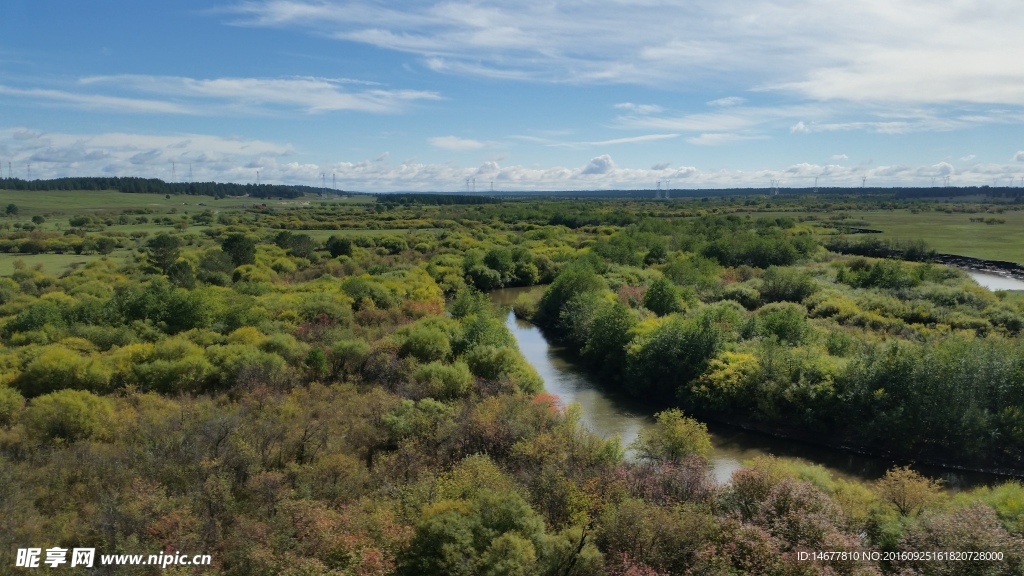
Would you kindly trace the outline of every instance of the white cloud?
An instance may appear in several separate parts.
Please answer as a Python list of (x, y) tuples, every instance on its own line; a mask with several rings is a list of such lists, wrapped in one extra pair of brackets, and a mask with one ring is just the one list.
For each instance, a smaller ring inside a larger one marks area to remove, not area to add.
[(717, 99), (707, 102), (708, 105), (712, 106), (727, 107), (736, 106), (746, 102), (745, 98), (732, 96), (733, 97), (725, 97)]
[(796, 118), (826, 118), (835, 112), (821, 105), (782, 105), (773, 107), (765, 106), (739, 106), (723, 108), (714, 111), (680, 115), (625, 115), (617, 118), (617, 124), (623, 128), (634, 129), (654, 129), (693, 132), (735, 132), (747, 130), (785, 126)]
[[(389, 90), (377, 88), (363, 88), (357, 91), (348, 90), (343, 86), (361, 82), (348, 79), (331, 79), (311, 77), (267, 78), (226, 78), (198, 79), (183, 77), (142, 75), (89, 76), (79, 80), (73, 90), (27, 89), (0, 86), (0, 95), (4, 95), (85, 109), (138, 113), (209, 115), (256, 113), (283, 110), (296, 110), (307, 113), (350, 111), (378, 113), (391, 113), (403, 111), (413, 101), (441, 99), (436, 92), (413, 90)], [(148, 97), (124, 97), (124, 92), (152, 95)], [(96, 91), (117, 91), (117, 96)]]
[(811, 186), (816, 176), (820, 186), (859, 187), (863, 176), (874, 186), (929, 186), (934, 178), (950, 177), (955, 185), (991, 185), (994, 180), (1002, 182), (1020, 171), (1024, 151), (1015, 155), (1014, 161), (1001, 164), (975, 164), (957, 170), (948, 162), (917, 166), (897, 165), (871, 167), (805, 163), (759, 170), (706, 170), (693, 166), (672, 167), (667, 161), (645, 169), (619, 165), (606, 153), (576, 165), (522, 166), (501, 164), (495, 158), (474, 167), (461, 167), (455, 163), (427, 163), (410, 160), (394, 164), (381, 157), (366, 160), (314, 163), (299, 157), (291, 146), (274, 142), (196, 134), (147, 134), (109, 133), (93, 134), (45, 133), (19, 128), (0, 129), (0, 146), (16, 168), (31, 162), (33, 178), (93, 175), (157, 177), (170, 181), (174, 162), (177, 180), (185, 180), (190, 164), (195, 181), (253, 182), (258, 169), (262, 182), (319, 186), (322, 173), (336, 176), (341, 189), (364, 191), (418, 190), (429, 191), (464, 191), (467, 178), (477, 178), (477, 190), (488, 190), (492, 181), (495, 191), (526, 190), (652, 189), (658, 181), (671, 181), (673, 188), (766, 187), (771, 180), (782, 180), (784, 186)]
[(847, 155), (845, 154), (836, 154), (831, 156), (831, 159), (835, 161), (845, 161), (849, 159)]
[(969, 162), (975, 159), (977, 155), (971, 154), (959, 158), (961, 159), (958, 159), (963, 162)]
[(137, 113), (181, 114), (197, 114), (196, 110), (176, 103), (163, 101), (121, 97), (98, 94), (86, 94), (50, 89), (23, 89), (0, 85), (0, 94), (29, 100), (35, 102), (40, 101), (58, 104), (64, 104), (72, 107), (91, 110), (107, 110)]
[(598, 141), (564, 142), (552, 141), (540, 139), (532, 139), (528, 137), (517, 137), (520, 139), (542, 143), (547, 146), (574, 149), (581, 149), (585, 148), (624, 144), (632, 144), (672, 139), (676, 138), (680, 135), (676, 133), (671, 133), (667, 134), (652, 134), (627, 137)]
[(687, 142), (697, 145), (719, 145), (752, 140), (766, 139), (766, 136), (756, 135), (749, 135), (729, 133), (703, 133), (698, 136), (687, 138)]
[[(1016, 55), (1024, 52), (1024, 37), (1016, 28), (1024, 18), (1024, 4), (1005, 0), (935, 4), (918, 0), (868, 0), (822, 7), (816, 0), (750, 0), (741, 5), (713, 0), (592, 3), (579, 0), (523, 0), (512, 5), (494, 0), (478, 0), (471, 2), (430, 1), (400, 6), (368, 0), (250, 0), (227, 10), (238, 25), (297, 29), (342, 40), (416, 54), (439, 70), (560, 82), (618, 82), (682, 86), (710, 78), (740, 87), (792, 91), (812, 99), (864, 102), (993, 103), (1024, 105), (1024, 68), (1017, 66)], [(747, 78), (742, 86), (735, 78)]]
[(368, 112), (395, 112), (401, 110), (405, 103), (416, 100), (435, 100), (441, 98), (437, 93), (417, 90), (397, 90), (367, 89), (357, 92), (346, 91), (341, 86), (354, 82), (347, 79), (335, 79), (312, 77), (266, 78), (243, 78), (231, 77), (207, 79), (167, 76), (119, 75), (87, 77), (80, 80), (81, 85), (113, 85), (119, 88), (163, 95), (225, 102), (250, 106), (277, 106), (302, 110), (311, 113), (348, 110)]
[(1019, 151), (1014, 155), (1013, 159), (1018, 162), (1024, 162), (1024, 151)]
[(647, 104), (636, 104), (628, 102), (623, 103), (614, 104), (614, 108), (628, 110), (637, 114), (646, 114), (659, 113), (663, 111), (662, 106)]
[(459, 151), (480, 149), (488, 145), (483, 142), (472, 139), (467, 139), (454, 136), (445, 136), (441, 137), (433, 137), (428, 140), (431, 145), (435, 147), (447, 150), (454, 150)]
[(582, 174), (586, 175), (607, 174), (611, 172), (616, 168), (612, 158), (606, 154), (593, 158), (590, 162), (583, 170)]
[(243, 173), (242, 168), (259, 159), (272, 161), (295, 153), (291, 146), (251, 139), (231, 138), (199, 134), (158, 135), (121, 133), (81, 134), (57, 133), (34, 133), (18, 128), (0, 130), (0, 144), (8, 149), (10, 161), (20, 164), (32, 162), (33, 177), (48, 178), (67, 176), (131, 176), (154, 177), (170, 180), (172, 176), (172, 162), (177, 164), (177, 176), (181, 180), (187, 172), (187, 165), (192, 164), (194, 179), (239, 181), (231, 175)]

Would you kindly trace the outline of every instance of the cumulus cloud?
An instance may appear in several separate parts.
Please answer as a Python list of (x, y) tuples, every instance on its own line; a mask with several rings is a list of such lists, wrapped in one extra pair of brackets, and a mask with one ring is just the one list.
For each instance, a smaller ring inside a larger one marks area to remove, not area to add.
[(845, 154), (836, 154), (831, 156), (831, 159), (837, 161), (844, 161), (848, 160), (848, 156)]
[(0, 145), (6, 148), (12, 162), (33, 164), (33, 177), (48, 178), (67, 176), (104, 175), (155, 177), (170, 180), (172, 176), (172, 162), (178, 165), (177, 176), (183, 176), (186, 164), (192, 163), (195, 178), (240, 181), (231, 176), (236, 173), (248, 172), (244, 167), (259, 159), (275, 159), (295, 154), (291, 146), (253, 139), (229, 138), (199, 134), (160, 135), (121, 133), (81, 134), (57, 133), (35, 133), (31, 139), (24, 136), (31, 132), (18, 128), (0, 130)]
[(381, 192), (398, 190), (463, 191), (468, 178), (477, 178), (477, 190), (489, 189), (493, 181), (495, 191), (622, 189), (653, 188), (659, 180), (680, 188), (764, 187), (772, 180), (783, 180), (783, 186), (810, 186), (816, 176), (821, 186), (859, 187), (863, 176), (876, 186), (929, 186), (935, 178), (954, 177), (956, 185), (979, 185), (1002, 181), (1019, 171), (1024, 151), (1005, 164), (973, 164), (959, 171), (946, 161), (921, 166), (895, 165), (871, 167), (805, 163), (759, 170), (704, 170), (695, 166), (672, 167), (667, 161), (645, 169), (618, 165), (609, 154), (601, 154), (577, 165), (524, 166), (503, 164), (495, 158), (473, 167), (462, 167), (455, 163), (429, 163), (412, 160), (396, 163), (375, 159), (314, 163), (300, 157), (290, 145), (273, 142), (197, 134), (141, 134), (119, 133), (83, 134), (33, 132), (20, 128), (0, 129), (0, 145), (15, 166), (31, 163), (33, 178), (92, 175), (156, 177), (171, 180), (173, 161), (179, 181), (185, 178), (190, 163), (195, 181), (254, 182), (257, 169), (263, 182), (319, 186), (322, 173), (335, 175), (340, 189)]
[(1019, 151), (1014, 155), (1013, 159), (1018, 162), (1024, 162), (1024, 151)]
[(582, 174), (588, 175), (607, 174), (613, 171), (615, 167), (615, 165), (612, 159), (609, 155), (606, 154), (593, 158), (587, 166), (583, 169)]
[(435, 147), (447, 150), (463, 151), (484, 148), (487, 144), (478, 140), (462, 138), (454, 136), (444, 136), (440, 137), (433, 137), (428, 140), (431, 145)]

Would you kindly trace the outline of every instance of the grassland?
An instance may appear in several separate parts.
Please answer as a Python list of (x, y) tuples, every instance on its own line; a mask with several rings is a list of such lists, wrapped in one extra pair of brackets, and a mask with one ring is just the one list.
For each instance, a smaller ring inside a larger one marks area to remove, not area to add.
[[(827, 232), (830, 225), (841, 224), (882, 231), (877, 237), (896, 240), (924, 240), (928, 246), (938, 252), (991, 260), (999, 260), (1024, 264), (1024, 211), (1007, 211), (1002, 214), (934, 211), (913, 211), (909, 209), (888, 210), (856, 210), (828, 212), (750, 212), (751, 217), (786, 217), (797, 218), (809, 216), (818, 222), (818, 232)], [(971, 218), (1000, 221), (1001, 223), (972, 222)], [(831, 220), (837, 216), (844, 216), (845, 220)]]
[(320, 202), (350, 204), (365, 204), (374, 202), (373, 196), (329, 197), (307, 196), (303, 198), (284, 200), (268, 200), (249, 198), (225, 198), (219, 200), (211, 196), (197, 195), (173, 195), (168, 198), (157, 194), (132, 194), (113, 191), (20, 191), (0, 190), (0, 208), (12, 203), (19, 207), (19, 217), (30, 217), (34, 215), (66, 215), (106, 211), (150, 208), (160, 213), (175, 207), (181, 213), (206, 210), (238, 210), (259, 202), (275, 207), (302, 206)]
[(172, 196), (168, 198), (154, 194), (130, 194), (113, 191), (16, 191), (2, 190), (0, 194), (0, 203), (4, 206), (14, 203), (19, 209), (19, 217), (38, 215), (65, 215), (105, 211), (150, 208), (162, 213), (172, 208), (180, 209), (184, 206), (190, 206), (202, 209), (197, 204), (204, 203), (212, 207), (239, 208), (242, 202), (237, 199), (216, 200), (211, 196)]
[[(901, 240), (921, 239), (938, 252), (985, 259), (1007, 261), (1024, 264), (1024, 211), (1015, 211), (997, 215), (963, 213), (923, 212), (915, 214), (908, 210), (887, 211), (860, 211), (848, 213), (853, 220), (862, 220), (868, 223), (866, 227), (882, 231), (882, 237)], [(982, 217), (1006, 221), (1003, 223), (990, 224), (970, 221)]]
[(127, 250), (118, 250), (106, 256), (98, 254), (38, 254), (34, 255), (26, 254), (0, 254), (0, 277), (13, 275), (17, 261), (21, 261), (29, 269), (41, 266), (42, 271), (50, 274), (61, 275), (76, 266), (85, 264), (91, 261), (106, 258), (114, 260), (121, 260), (131, 252)]
[[(34, 216), (43, 216), (46, 222), (33, 226), (37, 230), (47, 232), (60, 232), (69, 229), (68, 218), (84, 214), (103, 214), (144, 209), (150, 211), (150, 218), (169, 216), (176, 220), (183, 216), (198, 214), (207, 210), (217, 213), (239, 211), (258, 203), (277, 209), (299, 208), (327, 204), (359, 205), (375, 202), (373, 196), (326, 196), (308, 195), (298, 199), (217, 198), (203, 195), (186, 195), (132, 194), (113, 191), (23, 191), (0, 190), (0, 215), (8, 204), (13, 204), (18, 208), (16, 216), (0, 216), (0, 223), (8, 231), (16, 224), (29, 224)], [(15, 263), (21, 261), (27, 269), (41, 266), (45, 272), (60, 275), (74, 267), (104, 257), (98, 254), (50, 254), (0, 253), (0, 276), (10, 276), (15, 270)], [(104, 232), (129, 234), (135, 232), (154, 234), (174, 231), (171, 225), (151, 221), (147, 223), (115, 224), (104, 228)], [(379, 230), (362, 229), (358, 230), (311, 230), (305, 232), (321, 242), (333, 235), (361, 236), (406, 233), (406, 229), (389, 229)], [(190, 222), (187, 233), (198, 234), (210, 227)], [(125, 257), (130, 251), (120, 249), (107, 257), (116, 259)]]

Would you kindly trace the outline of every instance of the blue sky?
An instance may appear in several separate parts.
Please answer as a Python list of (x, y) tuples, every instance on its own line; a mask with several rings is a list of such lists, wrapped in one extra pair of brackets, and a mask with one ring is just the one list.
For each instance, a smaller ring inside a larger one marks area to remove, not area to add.
[(39, 178), (75, 175), (152, 177), (203, 180), (272, 182), (316, 185), (324, 178), (347, 190), (466, 190), (468, 180), (479, 190), (657, 188), (767, 187), (773, 179), (791, 187), (875, 185), (1024, 185), (1024, 33), (1024, 4), (1018, 0), (952, 0), (940, 3), (917, 0), (572, 0), (405, 2), (372, 0), (126, 1), (4, 0), (0, 5), (0, 158), (4, 175)]

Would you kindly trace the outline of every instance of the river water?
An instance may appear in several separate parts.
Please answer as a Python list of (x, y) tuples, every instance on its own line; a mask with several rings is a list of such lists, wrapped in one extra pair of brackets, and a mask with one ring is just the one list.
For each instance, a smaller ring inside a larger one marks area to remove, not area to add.
[[(507, 324), (525, 357), (543, 378), (546, 392), (558, 397), (562, 406), (576, 403), (582, 407), (582, 424), (595, 433), (606, 438), (618, 435), (629, 456), (628, 448), (641, 431), (654, 425), (653, 415), (659, 408), (640, 404), (600, 386), (574, 359), (572, 352), (549, 343), (538, 327), (519, 319), (509, 310), (507, 314)], [(823, 466), (834, 476), (850, 480), (875, 481), (896, 463), (888, 459), (869, 457), (745, 431), (734, 427), (708, 423), (713, 449), (710, 460), (714, 477), (720, 483), (727, 482), (732, 472), (741, 467), (744, 462), (757, 456), (768, 455), (798, 459)], [(999, 482), (1004, 479), (993, 475), (956, 471), (934, 467), (914, 466), (917, 470), (933, 478), (941, 479), (948, 488), (955, 490)], [(491, 293), (492, 301), (508, 309), (519, 295), (532, 290), (544, 290), (540, 287), (497, 290)]]
[(988, 272), (984, 272), (971, 270), (965, 270), (966, 273), (980, 285), (992, 291), (1010, 290), (1019, 291), (1024, 291), (1024, 281), (1017, 279)]

